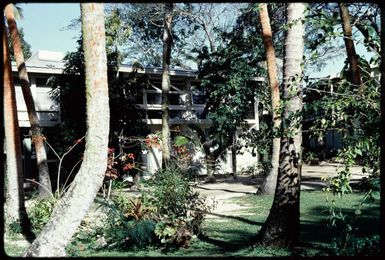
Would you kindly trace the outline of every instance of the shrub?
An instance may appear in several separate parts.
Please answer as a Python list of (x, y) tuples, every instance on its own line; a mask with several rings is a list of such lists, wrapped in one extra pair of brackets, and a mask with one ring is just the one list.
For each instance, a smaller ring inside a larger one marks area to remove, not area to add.
[(30, 211), (30, 216), (32, 228), (35, 232), (39, 233), (45, 225), (49, 220), (52, 214), (52, 212), (54, 208), (57, 201), (58, 200), (54, 198), (50, 198), (48, 199), (40, 199), (35, 202), (34, 203)]
[(135, 198), (129, 198), (127, 194), (121, 193), (113, 198), (113, 204), (110, 211), (110, 216), (106, 225), (105, 236), (108, 241), (113, 242), (115, 247), (120, 247), (124, 248), (135, 246), (157, 245), (159, 242), (167, 247), (172, 246), (180, 246), (187, 247), (192, 237), (199, 232), (206, 213), (211, 210), (204, 199), (189, 186), (188, 179), (176, 165), (169, 165), (166, 169), (160, 170), (150, 179), (144, 182), (143, 186), (140, 190), (142, 196)]
[(155, 214), (155, 218), (158, 222), (155, 231), (158, 238), (161, 242), (167, 245), (183, 246), (186, 247), (193, 235), (199, 233), (201, 225), (207, 212), (211, 211), (212, 206), (207, 204), (205, 198), (200, 197), (199, 193), (193, 190), (189, 184), (188, 179), (180, 169), (175, 164), (171, 163), (164, 169), (160, 169), (153, 177), (145, 183), (145, 187), (142, 192), (143, 196), (143, 202), (147, 205), (156, 209), (153, 214)]

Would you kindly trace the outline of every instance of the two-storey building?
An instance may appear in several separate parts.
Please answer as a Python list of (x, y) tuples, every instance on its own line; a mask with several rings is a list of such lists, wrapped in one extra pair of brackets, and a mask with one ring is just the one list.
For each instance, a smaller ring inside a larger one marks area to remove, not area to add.
[[(46, 133), (55, 130), (54, 126), (60, 121), (60, 107), (58, 103), (50, 97), (51, 88), (47, 85), (47, 81), (50, 76), (63, 73), (65, 63), (63, 59), (65, 54), (57, 52), (39, 51), (26, 61), (27, 69), (31, 84), (31, 89), (40, 123)], [(210, 125), (210, 121), (204, 116), (203, 112), (205, 105), (204, 95), (198, 91), (199, 80), (197, 77), (197, 72), (193, 70), (171, 69), (170, 72), (171, 83), (170, 100), (170, 124), (172, 129), (178, 129), (182, 132), (191, 134), (187, 125), (191, 123), (195, 123), (200, 125), (204, 129)], [(151, 84), (149, 88), (143, 91), (142, 97), (138, 99), (138, 105), (145, 111), (145, 118), (143, 119), (148, 125), (152, 132), (161, 131), (162, 118), (161, 105), (161, 80), (162, 68), (145, 68), (138, 72), (147, 74)], [(34, 159), (33, 149), (31, 149), (31, 142), (28, 136), (28, 131), (30, 126), (27, 112), (22, 93), (18, 77), (16, 65), (12, 64), (13, 74), (16, 91), (19, 125), (24, 136), (23, 141), (23, 149), (26, 160), (24, 162), (25, 171), (28, 172), (33, 168), (30, 159)], [(242, 167), (246, 167), (257, 163), (258, 159), (256, 155), (246, 150), (241, 154), (237, 154), (237, 170), (242, 170)], [(246, 121), (250, 127), (258, 128), (258, 113), (257, 98), (254, 102), (250, 102), (250, 109)], [(227, 159), (223, 160), (220, 165), (220, 172), (231, 172), (232, 168), (231, 151), (227, 151)], [(154, 172), (156, 169), (154, 162), (155, 158), (151, 158), (150, 154), (143, 159), (147, 165), (148, 172)], [(201, 173), (205, 173), (204, 155), (198, 147), (194, 159), (202, 162)], [(121, 76), (125, 77), (133, 70), (132, 66), (126, 65), (121, 65), (119, 72)], [(262, 84), (265, 78), (254, 78)], [(49, 162), (54, 163), (55, 159), (51, 156)]]

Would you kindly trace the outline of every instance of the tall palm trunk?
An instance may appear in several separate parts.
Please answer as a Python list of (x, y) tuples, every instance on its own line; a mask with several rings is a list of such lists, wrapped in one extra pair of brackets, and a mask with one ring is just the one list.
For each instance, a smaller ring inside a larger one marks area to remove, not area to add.
[(165, 6), (164, 27), (163, 36), (163, 60), (162, 64), (163, 68), (162, 77), (162, 164), (164, 168), (165, 166), (170, 159), (170, 152), (171, 148), (170, 141), (170, 128), (169, 123), (170, 119), (169, 112), (169, 104), (170, 106), (169, 97), (169, 93), (171, 84), (170, 81), (170, 74), (169, 74), (171, 54), (172, 40), (172, 17), (173, 3), (166, 3)]
[(39, 197), (49, 197), (52, 190), (47, 160), (47, 156), (44, 144), (44, 137), (42, 134), (33, 98), (30, 87), (30, 84), (23, 55), (22, 46), (17, 27), (13, 10), (13, 4), (8, 4), (5, 8), (5, 14), (8, 24), (13, 45), (13, 48), (20, 79), (23, 95), (27, 109), (31, 127), (30, 132), (31, 130), (32, 142), (34, 143), (37, 161), (39, 176), (39, 181), (41, 185), (39, 185)]
[[(273, 45), (272, 34), (269, 17), (267, 4), (259, 4), (260, 11), (259, 12), (262, 29), (262, 36), (266, 53), (266, 60), (267, 64), (268, 76), (270, 88), (272, 109), (272, 113), (273, 129), (279, 129), (281, 122), (279, 111), (280, 101), (279, 91), (279, 87), (275, 54), (275, 50)], [(271, 166), (272, 164), (270, 171), (267, 175), (262, 184), (259, 188), (259, 193), (266, 194), (274, 194), (276, 186), (277, 180), (279, 163), (280, 141), (280, 137), (273, 136), (273, 141), (272, 147)]]
[(87, 125), (86, 142), (83, 161), (79, 171), (69, 189), (59, 201), (52, 214), (51, 218), (37, 238), (25, 254), (25, 256), (53, 257), (60, 256), (65, 256), (65, 249), (71, 238), (76, 231), (86, 213), (93, 202), (96, 195), (102, 184), (107, 164), (107, 157), (109, 126), (110, 115), (109, 114), (109, 106), (107, 72), (107, 63), (105, 41), (104, 13), (103, 4), (99, 3), (81, 3), (81, 11), (84, 55), (85, 63), (86, 91), (86, 105)]
[(3, 67), (4, 71), (3, 104), (3, 110), (6, 157), (6, 171), (5, 169), (7, 180), (7, 195), (6, 202), (7, 218), (10, 224), (12, 222), (19, 222), (22, 228), (22, 233), (29, 237), (33, 236), (30, 230), (30, 222), (26, 211), (23, 184), (22, 156), (20, 135), (19, 130), (15, 90), (13, 84), (11, 64), (8, 45), (8, 39), (6, 30), (4, 27), (3, 34)]
[(302, 70), (301, 66), (304, 47), (304, 27), (302, 20), (305, 8), (305, 3), (287, 3), (287, 23), (294, 23), (287, 31), (285, 42), (284, 73), (283, 77), (284, 83), (284, 88), (283, 97), (287, 102), (283, 115), (284, 122), (281, 126), (285, 136), (282, 137), (281, 142), (280, 161), (278, 175), (277, 185), (272, 206), (268, 217), (261, 229), (259, 233), (259, 242), (270, 246), (287, 247), (293, 246), (299, 242), (299, 215), (301, 164), (301, 148), (302, 138), (300, 117), (293, 121), (292, 114), (301, 112), (302, 106), (302, 92), (301, 85)]
[(362, 95), (364, 91), (364, 85), (362, 82), (357, 55), (355, 49), (354, 43), (352, 37), (352, 27), (350, 21), (350, 17), (348, 9), (344, 3), (340, 3), (339, 6), (340, 10), (340, 14), (342, 21), (344, 35), (344, 39), (347, 55), (351, 70), (352, 82), (355, 85), (359, 87), (359, 94)]

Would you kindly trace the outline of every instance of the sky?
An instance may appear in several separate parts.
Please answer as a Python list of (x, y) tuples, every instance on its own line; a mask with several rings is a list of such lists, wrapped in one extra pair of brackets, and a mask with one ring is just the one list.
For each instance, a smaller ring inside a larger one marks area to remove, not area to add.
[[(75, 51), (77, 46), (76, 41), (79, 37), (80, 33), (80, 25), (75, 29), (67, 29), (66, 27), (71, 24), (71, 21), (80, 17), (80, 6), (76, 3), (52, 3), (48, 4), (44, 3), (34, 3), (24, 4), (20, 3), (19, 6), (22, 8), (23, 18), (17, 21), (18, 26), (24, 28), (25, 39), (31, 46), (31, 51), (33, 54), (39, 50), (56, 51), (65, 53), (68, 52)], [(331, 74), (335, 74), (343, 68), (345, 52), (341, 54), (341, 58), (332, 59), (328, 63), (321, 71), (311, 73), (310, 77), (325, 77)], [(358, 53), (366, 54), (364, 46), (358, 44), (356, 48)]]
[(72, 3), (60, 4), (56, 3), (50, 4), (43, 4), (39, 3), (31, 4), (18, 4), (22, 9), (23, 19), (17, 20), (18, 26), (23, 28), (26, 42), (28, 42), (31, 46), (31, 52), (34, 53), (39, 50), (56, 51), (61, 52), (76, 51), (76, 41), (79, 37), (80, 33), (80, 27), (76, 30), (70, 30), (65, 28), (70, 24), (72, 20), (80, 17), (80, 8), (79, 4)]

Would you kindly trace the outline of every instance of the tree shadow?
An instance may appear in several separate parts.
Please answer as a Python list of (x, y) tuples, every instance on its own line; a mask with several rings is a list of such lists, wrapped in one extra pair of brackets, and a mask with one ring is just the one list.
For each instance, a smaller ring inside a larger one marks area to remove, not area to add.
[[(316, 206), (311, 209), (310, 212), (311, 215), (315, 215), (319, 217), (319, 221), (315, 221), (301, 220), (300, 233), (301, 231), (301, 240), (310, 243), (331, 243), (333, 237), (338, 237), (342, 231), (342, 227), (338, 226), (334, 228), (331, 228), (328, 226), (329, 208), (328, 206)], [(380, 230), (380, 206), (373, 206), (369, 208), (365, 208), (361, 210), (361, 214), (357, 216), (356, 220), (352, 222), (354, 226), (359, 229), (354, 233), (358, 236), (370, 236), (374, 234), (379, 234)], [(353, 219), (355, 208), (341, 208), (341, 210), (346, 216), (348, 222)]]
[(202, 241), (213, 245), (220, 248), (220, 252), (235, 252), (245, 248), (247, 248), (251, 246), (250, 241), (251, 236), (250, 233), (238, 230), (233, 230), (229, 231), (222, 231), (222, 233), (231, 233), (232, 235), (237, 234), (237, 237), (245, 238), (241, 240), (237, 240), (227, 241), (215, 238), (213, 238), (203, 233), (201, 233), (196, 237)]
[(236, 193), (251, 194), (255, 194), (255, 192), (248, 192), (240, 191), (225, 189), (217, 189), (209, 188), (197, 185), (196, 188), (204, 190), (210, 190), (214, 191), (215, 190), (228, 192), (232, 193)]
[(232, 219), (236, 220), (252, 225), (257, 225), (261, 226), (264, 224), (261, 222), (259, 222), (247, 219), (242, 217), (236, 216), (225, 215), (217, 213), (207, 213), (208, 215), (212, 215), (220, 217)]

